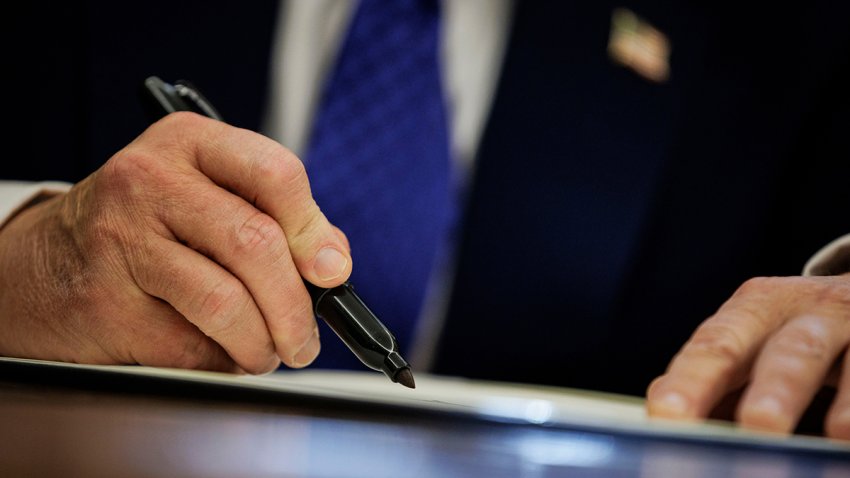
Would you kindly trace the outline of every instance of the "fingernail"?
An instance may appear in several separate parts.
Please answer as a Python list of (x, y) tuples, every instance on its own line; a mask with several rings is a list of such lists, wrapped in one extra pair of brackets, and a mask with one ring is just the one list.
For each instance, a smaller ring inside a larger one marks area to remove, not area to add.
[(320, 342), (317, 327), (311, 336), (308, 340), (293, 357), (293, 367), (299, 368), (307, 366), (315, 360), (320, 350)]
[(680, 417), (685, 416), (689, 408), (687, 399), (681, 394), (677, 392), (668, 392), (654, 402), (652, 408), (654, 413), (666, 417)]
[(348, 264), (348, 258), (336, 249), (327, 247), (320, 250), (315, 257), (314, 266), (314, 270), (319, 279), (324, 280), (332, 280), (342, 275), (346, 269)]

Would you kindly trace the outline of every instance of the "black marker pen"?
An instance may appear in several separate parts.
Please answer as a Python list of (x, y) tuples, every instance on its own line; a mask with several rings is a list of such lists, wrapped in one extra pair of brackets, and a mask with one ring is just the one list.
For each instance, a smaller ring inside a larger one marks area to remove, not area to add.
[[(408, 363), (401, 357), (396, 339), (355, 293), (350, 282), (330, 289), (320, 288), (304, 280), (304, 283), (311, 297), (315, 314), (323, 319), (357, 357), (368, 367), (383, 372), (393, 381), (410, 388), (415, 388), (414, 379)], [(157, 119), (176, 111), (191, 111), (215, 119), (223, 121), (221, 116), (196, 88), (183, 80), (171, 85), (153, 76), (146, 79), (143, 86), (143, 102), (150, 116)]]

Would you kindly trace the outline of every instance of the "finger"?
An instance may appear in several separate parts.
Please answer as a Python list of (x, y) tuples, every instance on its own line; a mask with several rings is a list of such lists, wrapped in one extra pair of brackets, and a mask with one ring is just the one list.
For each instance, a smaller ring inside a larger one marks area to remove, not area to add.
[(716, 314), (701, 325), (672, 361), (666, 373), (652, 383), (647, 392), (647, 408), (650, 415), (669, 418), (705, 418), (725, 396), (745, 384), (756, 353), (766, 339), (773, 327), (769, 322), (777, 319), (768, 296), (762, 293), (763, 288), (751, 283), (742, 288), (751, 289), (752, 293), (738, 293), (723, 305)]
[(169, 127), (187, 129), (196, 124), (203, 135), (184, 144), (191, 151), (189, 156), (197, 160), (197, 168), (216, 183), (234, 192), (274, 218), (281, 226), (287, 238), (294, 262), (303, 277), (317, 285), (327, 287), (339, 285), (347, 279), (351, 271), (351, 259), (347, 249), (313, 199), (304, 166), (296, 156), (278, 143), (254, 132), (236, 128), (192, 114), (173, 114), (166, 118), (167, 122), (179, 123)]
[(838, 355), (847, 345), (850, 328), (845, 318), (811, 314), (791, 319), (766, 342), (755, 363), (750, 384), (739, 405), (737, 415), (740, 425), (750, 428), (785, 433), (792, 431), (814, 396), (821, 387), (828, 372)]
[(240, 198), (214, 185), (198, 173), (194, 179), (184, 186), (193, 193), (184, 195), (185, 199), (162, 212), (162, 221), (177, 238), (210, 257), (239, 279), (246, 288), (259, 311), (271, 336), (277, 355), (290, 367), (303, 367), (311, 363), (319, 352), (318, 333), (311, 302), (300, 275), (294, 266), (286, 238), (279, 224), (272, 218)]
[(146, 317), (147, 323), (136, 330), (133, 339), (136, 343), (127, 349), (132, 351), (132, 362), (148, 366), (206, 370), (233, 373), (240, 373), (244, 372), (220, 345), (205, 335), (195, 326), (168, 304), (163, 301), (150, 297), (142, 316)]
[(850, 440), (850, 351), (845, 351), (841, 364), (841, 372), (836, 395), (826, 417), (825, 424), (825, 431), (827, 436), (833, 438), (846, 440)]
[(748, 326), (749, 320), (734, 320), (741, 315), (726, 312), (707, 321), (699, 328), (672, 361), (666, 373), (653, 382), (647, 392), (647, 405), (650, 415), (671, 418), (706, 418), (725, 396), (745, 384), (755, 349), (763, 338)]
[(239, 280), (211, 260), (187, 247), (163, 238), (154, 238), (146, 245), (145, 254), (130, 261), (130, 269), (135, 281), (142, 290), (167, 302), (202, 332), (221, 346), (240, 367), (251, 373), (261, 373), (274, 370), (279, 363), (268, 331), (261, 315), (248, 292)]

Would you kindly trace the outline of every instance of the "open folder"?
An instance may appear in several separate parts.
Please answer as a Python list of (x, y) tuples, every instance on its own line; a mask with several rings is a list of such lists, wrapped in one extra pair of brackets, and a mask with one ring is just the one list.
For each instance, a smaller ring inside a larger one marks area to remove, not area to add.
[(316, 370), (287, 370), (260, 376), (241, 376), (222, 373), (138, 366), (98, 366), (0, 357), (0, 371), (14, 371), (15, 375), (48, 373), (66, 375), (94, 376), (114, 382), (145, 378), (170, 383), (204, 385), (231, 392), (260, 392), (290, 397), (321, 398), (343, 402), (407, 408), (472, 416), (489, 420), (553, 426), (567, 426), (606, 433), (623, 433), (707, 442), (778, 447), (790, 450), (830, 451), (850, 455), (850, 442), (807, 436), (783, 436), (740, 429), (729, 423), (713, 421), (696, 423), (654, 419), (646, 415), (642, 398), (554, 387), (535, 386), (444, 377), (416, 373), (416, 389), (411, 390), (390, 382), (383, 375), (371, 372)]

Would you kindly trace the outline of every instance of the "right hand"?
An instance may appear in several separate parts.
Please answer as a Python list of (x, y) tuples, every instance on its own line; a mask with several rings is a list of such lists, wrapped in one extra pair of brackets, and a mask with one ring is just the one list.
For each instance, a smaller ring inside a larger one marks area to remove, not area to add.
[(157, 122), (97, 171), (64, 194), (25, 209), (0, 230), (0, 355), (96, 364), (134, 364), (262, 373), (276, 369), (281, 361), (294, 368), (312, 363), (319, 351), (318, 330), (302, 277), (321, 287), (334, 287), (348, 279), (352, 264), (347, 239), (322, 214), (313, 199), (303, 165), (296, 156), (277, 143), (258, 134), (190, 113), (174, 113)]

